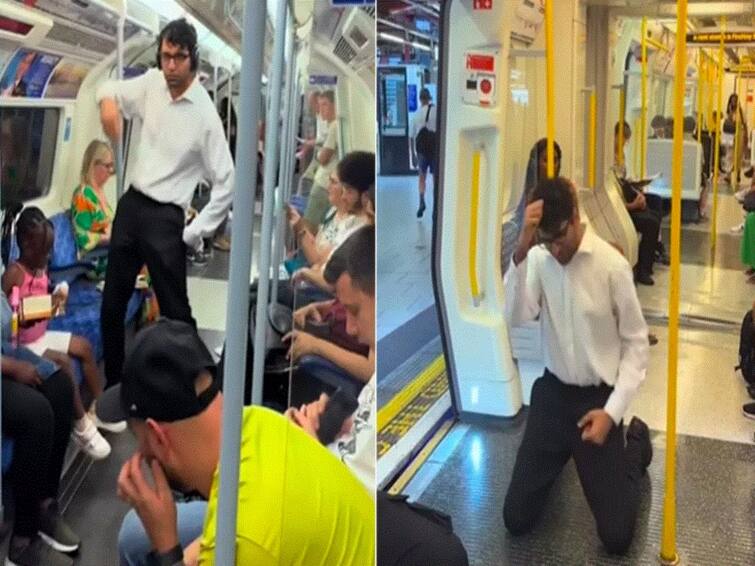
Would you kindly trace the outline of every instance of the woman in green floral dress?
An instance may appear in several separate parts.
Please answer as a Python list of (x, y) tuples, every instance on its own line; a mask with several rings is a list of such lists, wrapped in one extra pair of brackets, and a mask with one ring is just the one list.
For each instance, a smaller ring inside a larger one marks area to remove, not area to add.
[[(114, 171), (114, 156), (110, 147), (107, 143), (97, 140), (93, 140), (86, 149), (83, 160), (79, 187), (75, 189), (72, 197), (71, 214), (79, 257), (99, 247), (109, 243), (111, 232), (113, 212), (107, 201), (104, 190), (104, 186)], [(95, 271), (98, 278), (103, 278), (106, 270), (106, 257), (97, 262)]]

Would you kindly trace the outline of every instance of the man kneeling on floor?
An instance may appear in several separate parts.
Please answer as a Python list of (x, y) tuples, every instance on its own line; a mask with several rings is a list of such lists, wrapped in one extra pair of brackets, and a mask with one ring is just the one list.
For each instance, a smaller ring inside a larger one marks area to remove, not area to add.
[(512, 326), (541, 316), (546, 368), (544, 375), (534, 382), (524, 437), (517, 456), (503, 511), (504, 523), (511, 534), (523, 534), (533, 529), (544, 509), (549, 490), (569, 458), (573, 456), (581, 485), (597, 524), (598, 534), (609, 553), (625, 553), (631, 543), (638, 507), (640, 482), (652, 457), (648, 426), (638, 418), (631, 419), (624, 442), (622, 418), (645, 375), (648, 361), (648, 331), (635, 290), (631, 268), (620, 253), (580, 222), (575, 190), (570, 181), (560, 177), (539, 182), (526, 209), (524, 227), (504, 283), (507, 297), (506, 318)]
[[(98, 403), (98, 415), (118, 415), (127, 419), (140, 444), (137, 452), (124, 464), (118, 479), (118, 495), (136, 510), (153, 547), (146, 564), (172, 565), (214, 564), (223, 395), (217, 388), (213, 360), (193, 327), (185, 322), (163, 319), (138, 334), (125, 360), (122, 384), (107, 391)], [(325, 566), (335, 564), (359, 566), (373, 564), (375, 551), (375, 506), (372, 497), (356, 477), (325, 448), (282, 415), (258, 406), (243, 409), (240, 474), (238, 490), (238, 529), (236, 539), (236, 564)], [(202, 536), (182, 550), (172, 490), (198, 493), (208, 501)], [(149, 469), (154, 481), (149, 481), (142, 465)]]

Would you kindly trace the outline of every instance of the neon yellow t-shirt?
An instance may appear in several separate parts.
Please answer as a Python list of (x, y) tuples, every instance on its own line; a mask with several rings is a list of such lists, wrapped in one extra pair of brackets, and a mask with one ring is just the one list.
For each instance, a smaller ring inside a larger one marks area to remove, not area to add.
[[(375, 504), (362, 483), (331, 453), (301, 429), (276, 412), (260, 407), (244, 408), (242, 427), (240, 474), (239, 478), (236, 564), (262, 566), (369, 566), (375, 563)], [(214, 565), (219, 473), (216, 469), (210, 494), (201, 545), (200, 565)]]

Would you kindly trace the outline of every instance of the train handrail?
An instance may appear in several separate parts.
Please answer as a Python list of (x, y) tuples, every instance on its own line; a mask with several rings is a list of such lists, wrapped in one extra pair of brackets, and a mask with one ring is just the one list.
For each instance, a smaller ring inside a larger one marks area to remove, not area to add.
[(713, 201), (713, 207), (711, 223), (711, 249), (714, 253), (717, 241), (717, 224), (718, 202), (719, 171), (720, 155), (721, 132), (722, 100), (724, 68), (724, 37), (726, 29), (726, 18), (723, 17), (721, 23), (721, 30), (719, 47), (718, 68), (717, 111), (717, 123), (712, 124), (716, 131), (716, 136), (714, 148)]
[[(672, 187), (671, 224), (671, 252), (669, 294), (668, 378), (666, 440), (664, 511), (660, 558), (662, 564), (671, 565), (680, 563), (676, 548), (676, 441), (677, 385), (678, 358), (681, 231), (681, 204), (684, 122), (684, 98), (685, 94), (687, 57), (685, 33), (676, 33), (676, 57), (675, 81)], [(687, 0), (677, 0), (677, 30), (686, 30), (687, 14)]]
[[(215, 564), (235, 564), (239, 469), (246, 352), (249, 317), (249, 283), (254, 215), (241, 213), (234, 218), (234, 245), (231, 247), (226, 318), (226, 354), (223, 380), (225, 401), (223, 405), (221, 449), (215, 560)], [(241, 38), (242, 52), (240, 88), (239, 124), (249, 125), (238, 130), (237, 153), (246, 157), (237, 161), (235, 174), (233, 207), (237, 211), (253, 210), (258, 158), (257, 150), (258, 122), (260, 107), (262, 69), (264, 61), (266, 2), (246, 2), (244, 12), (244, 32)]]
[(480, 164), (482, 147), (478, 147), (473, 153), (472, 166), (472, 179), (470, 205), (470, 225), (469, 248), (468, 255), (469, 261), (468, 265), (471, 291), (474, 306), (479, 306), (482, 298), (477, 272), (477, 247), (479, 204), (480, 174)]
[(595, 190), (596, 176), (596, 159), (597, 137), (597, 96), (594, 87), (593, 88), (590, 97), (590, 120), (589, 125), (590, 129), (589, 142), (589, 186)]
[(640, 140), (640, 163), (639, 178), (646, 179), (647, 141), (647, 75), (648, 71), (647, 50), (647, 17), (642, 17), (641, 32), (642, 36), (641, 41), (641, 103), (640, 126), (639, 132)]
[(548, 178), (553, 178), (555, 174), (555, 155), (554, 150), (555, 126), (554, 121), (555, 117), (554, 80), (554, 76), (553, 29), (553, 4), (552, 0), (546, 0), (545, 5), (545, 32), (546, 54), (546, 117), (547, 147), (546, 151), (547, 155), (547, 174)]

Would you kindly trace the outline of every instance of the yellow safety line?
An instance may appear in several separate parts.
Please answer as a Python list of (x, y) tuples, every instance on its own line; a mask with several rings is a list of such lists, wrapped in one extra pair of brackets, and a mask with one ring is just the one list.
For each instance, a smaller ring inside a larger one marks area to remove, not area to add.
[(547, 174), (548, 178), (553, 178), (555, 174), (554, 140), (555, 136), (554, 121), (554, 65), (553, 42), (553, 4), (552, 0), (545, 0), (545, 30), (546, 52), (546, 96), (547, 148)]
[(475, 151), (473, 155), (472, 172), (472, 180), (470, 210), (470, 219), (469, 228), (470, 232), (469, 243), (469, 273), (471, 292), (474, 304), (478, 304), (480, 297), (480, 291), (477, 273), (477, 248), (478, 226), (479, 202), (480, 176), (480, 171), (481, 151)]
[[(723, 16), (721, 24), (721, 36), (719, 46), (718, 75), (717, 108), (716, 120), (714, 124), (716, 135), (716, 140), (714, 148), (714, 168), (713, 191), (713, 207), (711, 227), (711, 249), (715, 251), (717, 240), (717, 223), (718, 201), (719, 172), (720, 150), (720, 143), (722, 123), (722, 100), (724, 69), (724, 43), (723, 38), (726, 26), (726, 18)], [(716, 254), (712, 253), (711, 258)]]
[(407, 467), (387, 492), (392, 495), (400, 494), (406, 486), (416, 474), (419, 469), (429, 457), (434, 450), (443, 439), (454, 424), (453, 419), (447, 419), (441, 426), (408, 467)]
[(596, 93), (594, 88), (590, 95), (590, 117), (589, 166), (589, 183), (591, 188), (595, 188), (596, 149)]
[(641, 48), (641, 56), (642, 60), (641, 71), (641, 104), (640, 131), (639, 133), (641, 157), (639, 178), (646, 178), (646, 172), (647, 132), (647, 39), (647, 18), (643, 16), (641, 30), (642, 35)]
[(669, 308), (668, 365), (668, 374), (666, 456), (666, 465), (663, 526), (660, 559), (665, 564), (676, 564), (678, 560), (676, 548), (676, 440), (677, 378), (678, 352), (681, 231), (681, 193), (682, 185), (684, 100), (686, 77), (686, 38), (687, 0), (677, 0), (676, 64), (675, 79), (673, 156), (671, 222), (671, 252)]
[(440, 355), (434, 360), (405, 387), (378, 411), (378, 431), (382, 431), (404, 408), (426, 388), (429, 383), (445, 370), (445, 361), (443, 355)]

